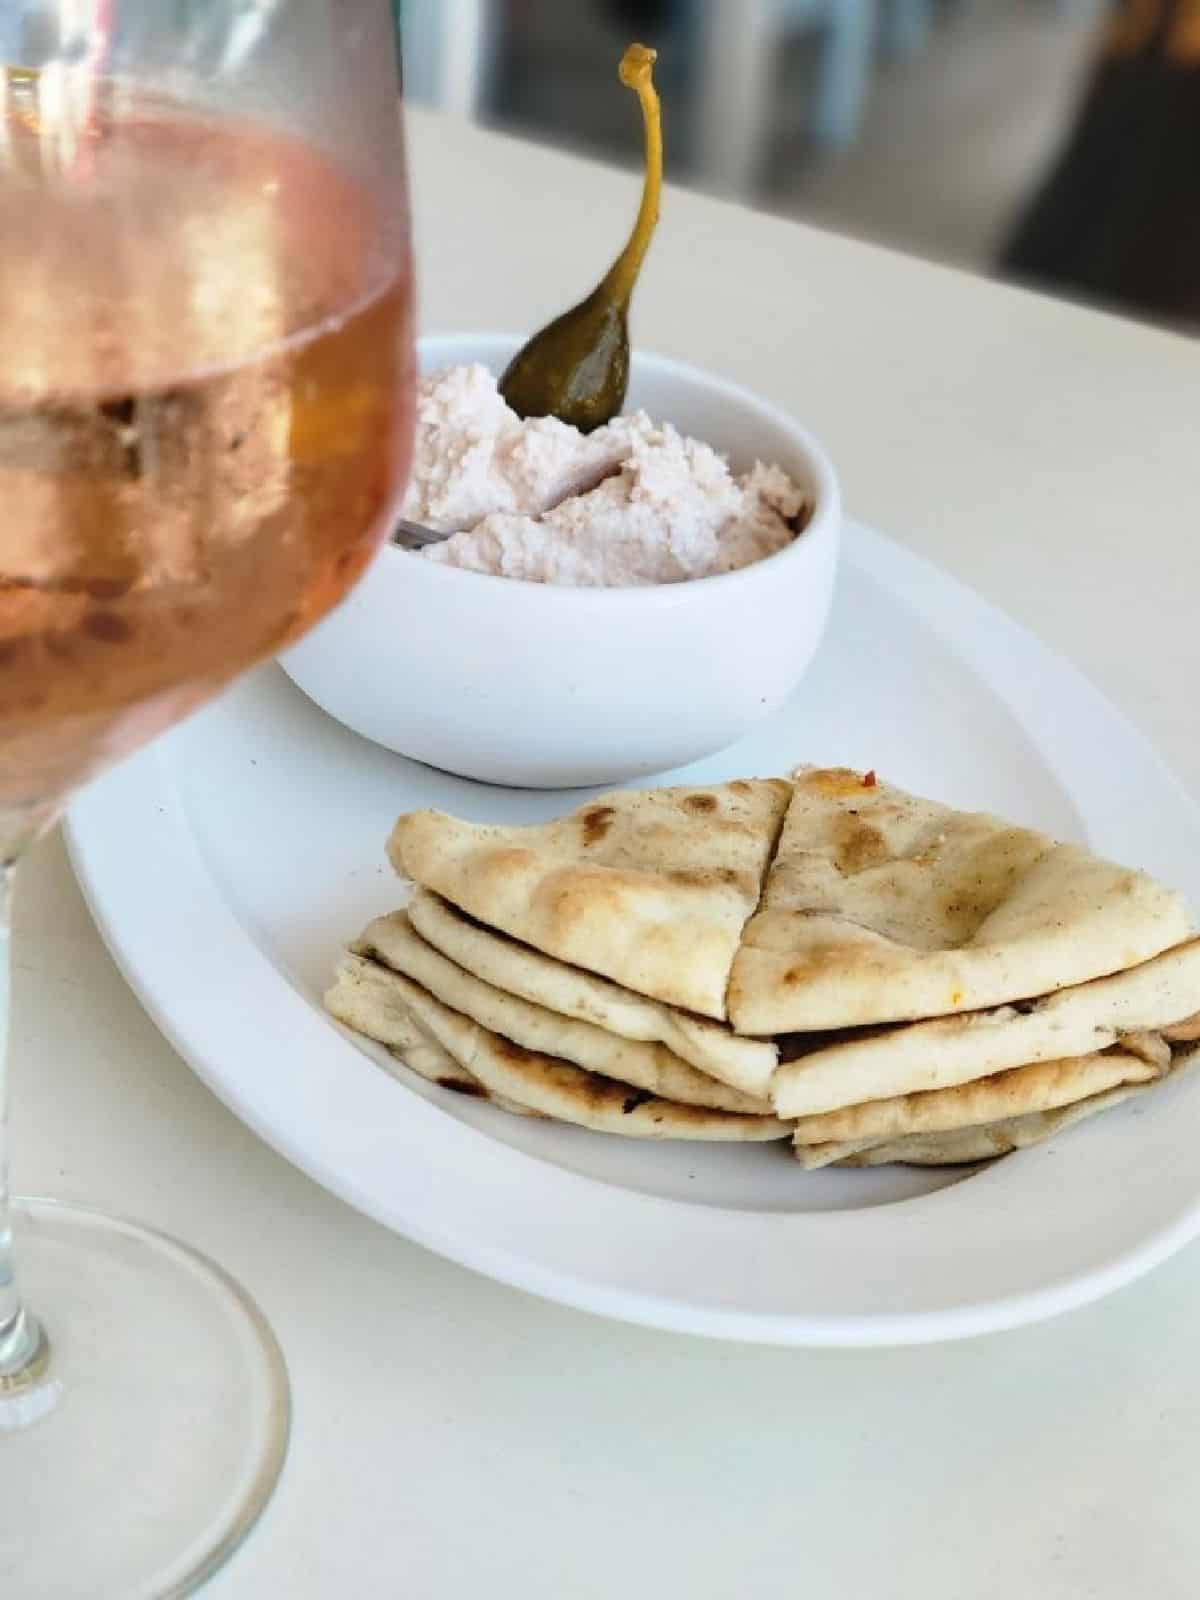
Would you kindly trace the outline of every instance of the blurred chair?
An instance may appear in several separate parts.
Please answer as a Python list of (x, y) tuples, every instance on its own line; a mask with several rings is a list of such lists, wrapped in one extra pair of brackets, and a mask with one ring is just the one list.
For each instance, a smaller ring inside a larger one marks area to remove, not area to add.
[[(691, 121), (695, 172), (706, 187), (737, 196), (752, 192), (762, 171), (772, 123), (774, 62), (784, 38), (794, 31), (812, 31), (820, 36), (820, 70), (809, 126), (813, 139), (829, 149), (851, 145), (860, 127), (871, 81), (880, 12), (888, 43), (897, 50), (915, 50), (928, 29), (930, 0), (670, 0), (666, 7), (674, 26), (691, 41), (684, 57), (692, 63)], [(393, 0), (401, 29), (406, 95), (462, 116), (474, 117), (487, 98), (500, 6), (492, 0)]]
[[(821, 64), (810, 127), (815, 140), (826, 147), (841, 148), (851, 144), (859, 131), (870, 84), (876, 42), (877, 0), (686, 0), (694, 22), (701, 30), (694, 116), (694, 137), (698, 175), (711, 187), (736, 196), (752, 191), (761, 173), (771, 126), (773, 63), (784, 36), (795, 30), (820, 30)], [(902, 0), (919, 13), (923, 0)]]
[(466, 118), (474, 118), (485, 100), (494, 54), (495, 5), (489, 0), (393, 0), (401, 39), (406, 96)]

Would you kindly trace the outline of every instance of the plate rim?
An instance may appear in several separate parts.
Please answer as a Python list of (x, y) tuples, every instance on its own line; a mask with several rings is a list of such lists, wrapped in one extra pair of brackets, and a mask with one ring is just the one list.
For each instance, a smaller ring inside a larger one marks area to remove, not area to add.
[[(697, 1207), (614, 1186), (541, 1162), (456, 1120), (414, 1094), (402, 1098), (412, 1171), (406, 1169), (401, 1193), (387, 1202), (342, 1169), (332, 1169), (262, 1110), (214, 1056), (212, 1018), (181, 1017), (177, 987), (188, 952), (186, 931), (159, 921), (154, 941), (129, 924), (129, 874), (111, 829), (114, 811), (143, 847), (211, 895), (254, 955), (246, 964), (281, 977), (211, 880), (171, 773), (170, 736), (113, 771), (75, 800), (65, 831), (72, 865), (98, 930), (123, 976), (160, 1031), (218, 1098), (267, 1143), (332, 1193), (403, 1236), (482, 1274), (556, 1302), (647, 1326), (745, 1342), (808, 1346), (882, 1346), (934, 1342), (1020, 1326), (1089, 1303), (1149, 1270), (1200, 1233), (1200, 1176), (1184, 1203), (1135, 1240), (1076, 1270), (1063, 1269), (1036, 1287), (925, 1309), (806, 1311), (751, 1309), (635, 1284), (618, 1285), (442, 1225), (429, 1215), (436, 1188), (449, 1180), (422, 1156), (421, 1140), (431, 1128), (453, 1172), (463, 1165), (490, 1167), (497, 1180), (524, 1191), (518, 1168), (535, 1170), (538, 1188), (573, 1192), (569, 1199), (588, 1207), (587, 1194), (613, 1222), (651, 1222), (660, 1240), (672, 1237), (671, 1220), (690, 1238), (677, 1213), (695, 1214), (713, 1232), (823, 1234), (815, 1219), (838, 1218), (846, 1236), (861, 1235), (873, 1219), (917, 1207), (933, 1218), (940, 1200), (964, 1189), (986, 1198), (1003, 1169), (1018, 1162), (1035, 1171), (1040, 1152), (1022, 1152), (960, 1186), (865, 1211), (779, 1214)], [(1073, 701), (1073, 721), (1104, 723), (1110, 752), (1114, 730), (1137, 765), (1200, 840), (1200, 810), (1145, 737), (1072, 664), (970, 587), (875, 531), (847, 522), (845, 560), (891, 588), (905, 608), (971, 667), (1019, 720), (1057, 777), (1058, 769), (1028, 720), (1050, 711), (1021, 690), (1030, 678), (1056, 680), (1055, 702)], [(298, 988), (284, 980), (288, 1033), (298, 1049), (324, 1054), (335, 1028)], [(986, 671), (989, 659), (1011, 670), (996, 682)], [(372, 1066), (377, 1089), (392, 1082)], [(394, 1116), (386, 1120), (390, 1138), (398, 1133)], [(482, 1161), (479, 1140), (491, 1154)]]

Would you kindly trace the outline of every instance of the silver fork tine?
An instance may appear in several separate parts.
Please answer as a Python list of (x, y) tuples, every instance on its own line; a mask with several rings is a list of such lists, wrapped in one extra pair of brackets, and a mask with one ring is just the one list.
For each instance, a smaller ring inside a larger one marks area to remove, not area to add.
[(391, 537), (392, 542), (408, 550), (418, 550), (427, 546), (443, 542), (450, 535), (432, 530), (420, 524), (403, 519), (397, 519)]

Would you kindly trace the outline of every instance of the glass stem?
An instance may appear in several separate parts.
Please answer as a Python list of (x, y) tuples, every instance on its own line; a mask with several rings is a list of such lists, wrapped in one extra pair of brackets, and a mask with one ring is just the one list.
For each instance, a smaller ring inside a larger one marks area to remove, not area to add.
[(0, 1398), (26, 1390), (37, 1384), (45, 1372), (47, 1351), (45, 1338), (37, 1321), (21, 1304), (15, 1277), (7, 1163), (7, 1063), (10, 1026), (11, 968), (11, 909), (16, 860), (15, 853), (0, 863)]

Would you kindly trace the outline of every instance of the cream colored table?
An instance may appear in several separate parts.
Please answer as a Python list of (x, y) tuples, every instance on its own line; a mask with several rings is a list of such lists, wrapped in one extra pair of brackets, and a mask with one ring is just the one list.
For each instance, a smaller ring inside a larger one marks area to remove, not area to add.
[[(33, 859), (24, 881), (17, 946), (13, 1137), (17, 1188), (85, 1200), (159, 1224), (214, 1255), (255, 1293), (281, 1338), (295, 1382), (291, 1458), (267, 1517), (209, 1591), (216, 1600), (593, 1598), (919, 1596), (924, 1600), (1193, 1600), (1200, 1588), (1200, 1252), (1194, 1248), (1119, 1296), (1043, 1327), (948, 1347), (847, 1354), (727, 1347), (627, 1328), (525, 1298), (426, 1254), (349, 1211), (267, 1150), (210, 1097), (145, 1018), (97, 941), (57, 841)], [(1200, 351), (1195, 345), (711, 202), (672, 194), (636, 313), (639, 339), (747, 382), (809, 421), (841, 464), (850, 509), (972, 582), (1073, 658), (1152, 735), (1192, 788), (1200, 793), (1198, 588)], [(422, 116), (411, 127), (425, 328), (531, 325), (585, 287), (614, 248), (636, 201), (633, 179)], [(0, 1449), (0, 1488), (20, 1462), (13, 1440)]]

